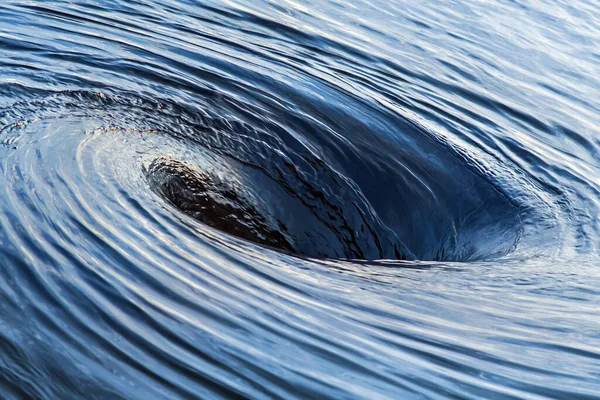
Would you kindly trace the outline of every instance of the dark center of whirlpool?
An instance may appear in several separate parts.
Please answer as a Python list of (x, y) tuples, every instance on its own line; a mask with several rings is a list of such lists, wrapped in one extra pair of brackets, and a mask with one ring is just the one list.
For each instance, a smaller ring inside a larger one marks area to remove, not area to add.
[(410, 148), (390, 147), (396, 151), (378, 155), (382, 160), (364, 160), (364, 154), (349, 148), (344, 150), (342, 161), (334, 153), (321, 149), (331, 158), (319, 157), (286, 139), (285, 133), (255, 129), (244, 123), (215, 118), (193, 127), (190, 145), (201, 143), (204, 155), (183, 159), (167, 156), (158, 156), (143, 168), (150, 189), (176, 209), (204, 224), (239, 238), (291, 254), (316, 258), (336, 259), (455, 260), (466, 261), (487, 259), (505, 255), (515, 248), (522, 228), (518, 207), (481, 172), (472, 171), (465, 160), (440, 143), (426, 139), (427, 135), (413, 124), (405, 123), (397, 127), (417, 138), (418, 152), (411, 153)]

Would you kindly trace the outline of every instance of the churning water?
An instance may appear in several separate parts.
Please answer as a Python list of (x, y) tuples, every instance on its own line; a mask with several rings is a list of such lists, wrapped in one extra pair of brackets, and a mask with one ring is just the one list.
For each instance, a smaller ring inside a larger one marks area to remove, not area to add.
[(0, 399), (178, 399), (223, 397), (278, 398), (600, 398), (600, 4), (592, 0), (471, 0), (416, 2), (373, 0), (225, 0), (221, 2), (182, 0), (95, 0), (33, 1), (7, 0), (0, 5)]

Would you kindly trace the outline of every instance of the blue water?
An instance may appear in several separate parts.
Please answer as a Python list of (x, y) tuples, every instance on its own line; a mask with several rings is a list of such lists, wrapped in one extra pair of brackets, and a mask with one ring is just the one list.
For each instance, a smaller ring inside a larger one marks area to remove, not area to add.
[[(380, 398), (403, 399), (416, 398), (600, 398), (600, 3), (588, 0), (365, 1), (157, 0), (34, 1), (9, 0), (0, 2), (0, 399)], [(183, 201), (184, 191), (170, 191), (171, 173), (206, 178), (221, 210), (235, 210), (224, 225)], [(159, 175), (155, 160), (168, 160), (179, 167)]]

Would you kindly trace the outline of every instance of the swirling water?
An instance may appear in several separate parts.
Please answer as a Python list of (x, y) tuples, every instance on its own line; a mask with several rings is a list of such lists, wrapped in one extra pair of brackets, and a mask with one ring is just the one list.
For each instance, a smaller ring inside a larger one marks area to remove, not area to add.
[[(103, 0), (37, 1), (7, 0), (0, 3), (0, 398), (5, 399), (350, 398), (600, 398), (600, 4), (591, 0), (445, 1), (281, 1)], [(228, 220), (220, 225), (209, 219), (170, 185), (191, 177), (202, 180)]]

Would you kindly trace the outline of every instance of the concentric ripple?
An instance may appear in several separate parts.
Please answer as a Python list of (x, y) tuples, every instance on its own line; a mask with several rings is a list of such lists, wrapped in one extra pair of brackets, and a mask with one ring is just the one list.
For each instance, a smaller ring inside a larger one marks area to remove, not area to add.
[(298, 398), (592, 398), (600, 392), (599, 245), (600, 166), (598, 69), (596, 7), (581, 0), (569, 7), (547, 2), (425, 4), (310, 2), (309, 3), (160, 1), (12, 2), (0, 4), (0, 301), (0, 397), (9, 399)]

